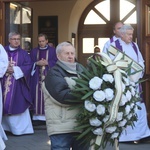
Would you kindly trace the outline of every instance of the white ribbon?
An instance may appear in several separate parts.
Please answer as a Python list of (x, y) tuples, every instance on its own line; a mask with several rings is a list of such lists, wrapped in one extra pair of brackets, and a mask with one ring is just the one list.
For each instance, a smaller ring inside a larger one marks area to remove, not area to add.
[[(119, 60), (117, 56), (114, 60), (111, 60), (111, 59), (107, 54), (103, 53), (99, 53), (99, 54), (101, 57), (100, 62), (101, 60), (102, 65), (106, 66), (107, 70), (109, 73), (113, 73), (115, 81), (115, 86), (116, 90), (115, 97), (111, 104), (110, 111), (109, 110), (110, 115), (109, 120), (106, 122), (103, 130), (105, 131), (106, 127), (107, 127), (115, 121), (117, 116), (119, 105), (119, 103), (122, 97), (122, 73), (126, 73), (121, 69), (127, 68), (128, 67), (128, 63), (127, 60), (120, 60), (120, 57)], [(95, 144), (100, 145), (102, 140), (103, 136), (97, 136)]]

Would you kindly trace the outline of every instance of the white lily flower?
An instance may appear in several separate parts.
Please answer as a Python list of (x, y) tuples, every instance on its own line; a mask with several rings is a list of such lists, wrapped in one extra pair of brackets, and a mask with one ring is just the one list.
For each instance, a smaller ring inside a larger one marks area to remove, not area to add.
[(103, 132), (102, 128), (98, 128), (96, 129), (92, 132), (96, 135), (102, 135), (103, 133)]
[(114, 133), (111, 135), (111, 139), (116, 139), (119, 135), (119, 133)]
[(88, 100), (87, 99), (84, 103), (84, 105), (85, 109), (89, 111), (90, 112), (94, 112), (96, 109), (96, 105), (90, 101)]
[(112, 75), (110, 74), (104, 74), (102, 78), (104, 81), (108, 82), (113, 83), (114, 79)]
[(133, 115), (130, 113), (131, 114), (127, 115), (127, 119), (130, 120), (131, 119)]
[(124, 118), (123, 121), (119, 122), (118, 126), (120, 127), (124, 127), (127, 122), (126, 118), (125, 120)]
[(99, 104), (96, 109), (96, 110), (99, 115), (103, 115), (105, 112), (105, 107), (103, 105)]
[(116, 120), (117, 122), (123, 119), (123, 112), (118, 112)]
[(108, 121), (109, 117), (109, 115), (107, 115), (103, 118), (103, 122), (106, 123)]
[(130, 101), (132, 97), (131, 92), (128, 90), (126, 93), (126, 97), (128, 101)]
[(118, 128), (115, 126), (111, 127), (107, 127), (106, 130), (107, 133), (112, 133)]
[(100, 89), (101, 87), (101, 85), (103, 81), (102, 79), (96, 76), (90, 80), (89, 83), (89, 87), (94, 90)]
[(97, 90), (99, 91), (95, 91), (93, 95), (93, 97), (96, 101), (100, 102), (105, 100), (105, 93), (101, 90)]
[(91, 126), (99, 126), (103, 123), (96, 117), (95, 118), (91, 118), (89, 121)]
[(129, 114), (131, 110), (130, 105), (126, 105), (125, 108), (125, 115), (128, 115)]
[(108, 101), (109, 101), (113, 99), (114, 97), (114, 91), (110, 88), (108, 88), (104, 90), (107, 102)]
[(126, 87), (124, 83), (122, 81), (122, 92), (124, 92)]
[(119, 104), (119, 106), (124, 106), (127, 102), (128, 101), (125, 95), (123, 94)]
[(132, 96), (136, 96), (135, 95), (136, 92), (134, 87), (132, 86), (130, 86), (130, 88)]

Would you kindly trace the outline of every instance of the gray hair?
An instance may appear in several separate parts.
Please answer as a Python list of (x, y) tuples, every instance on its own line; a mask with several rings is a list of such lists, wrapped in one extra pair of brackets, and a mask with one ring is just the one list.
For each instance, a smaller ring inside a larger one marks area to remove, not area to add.
[(9, 40), (10, 39), (14, 36), (16, 35), (20, 35), (21, 36), (19, 32), (17, 32), (13, 31), (15, 32), (10, 32), (8, 36)]
[(120, 33), (122, 34), (125, 34), (127, 30), (133, 30), (134, 32), (134, 28), (129, 24), (127, 24), (123, 25), (120, 29)]
[(74, 46), (69, 42), (63, 42), (59, 44), (58, 44), (56, 48), (56, 54), (61, 53), (63, 49), (64, 46), (72, 46), (74, 49), (75, 50)]

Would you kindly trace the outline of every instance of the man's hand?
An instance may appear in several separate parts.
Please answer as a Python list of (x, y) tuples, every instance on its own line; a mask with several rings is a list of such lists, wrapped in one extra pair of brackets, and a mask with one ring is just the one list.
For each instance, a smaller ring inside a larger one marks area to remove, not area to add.
[(40, 66), (44, 66), (48, 65), (48, 61), (42, 58), (42, 59), (36, 62), (36, 65)]
[(13, 74), (14, 72), (13, 66), (14, 65), (10, 64), (9, 65), (6, 72), (10, 74)]

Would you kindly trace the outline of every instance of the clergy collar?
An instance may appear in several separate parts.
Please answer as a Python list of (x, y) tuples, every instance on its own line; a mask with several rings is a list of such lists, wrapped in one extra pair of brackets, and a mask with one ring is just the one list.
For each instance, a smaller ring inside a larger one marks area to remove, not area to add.
[(39, 48), (40, 50), (44, 50), (48, 49), (48, 45), (47, 44), (44, 48), (40, 47)]
[(20, 47), (14, 48), (9, 45), (9, 49), (10, 51), (14, 51), (18, 49)]
[(121, 47), (123, 45), (131, 45), (132, 43), (133, 42), (127, 43), (120, 38), (119, 40), (120, 42)]

